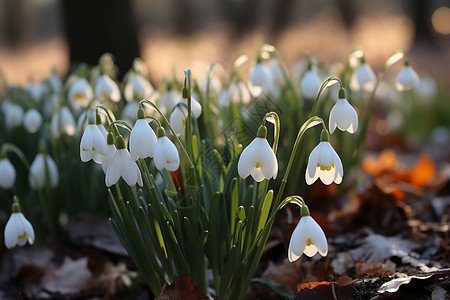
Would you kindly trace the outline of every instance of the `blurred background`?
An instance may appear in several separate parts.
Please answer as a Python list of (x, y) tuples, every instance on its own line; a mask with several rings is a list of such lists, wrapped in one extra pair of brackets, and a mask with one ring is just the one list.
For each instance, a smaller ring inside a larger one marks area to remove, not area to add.
[(43, 80), (53, 68), (61, 75), (66, 74), (71, 62), (84, 61), (95, 65), (102, 53), (109, 52), (113, 54), (123, 75), (131, 66), (132, 60), (138, 56), (142, 57), (149, 67), (151, 80), (157, 87), (168, 74), (189, 67), (195, 69), (195, 64), (201, 61), (209, 63), (220, 62), (227, 68), (235, 57), (242, 52), (256, 56), (256, 52), (263, 43), (274, 44), (288, 67), (306, 54), (311, 53), (329, 63), (344, 61), (351, 49), (360, 48), (365, 52), (367, 60), (377, 72), (386, 58), (394, 51), (400, 49), (405, 51), (419, 74), (433, 76), (441, 87), (448, 88), (450, 81), (450, 1), (387, 1), (325, 0), (305, 1), (283, 0), (119, 0), (1, 0), (0, 5), (0, 68), (10, 83), (23, 84), (30, 80)]

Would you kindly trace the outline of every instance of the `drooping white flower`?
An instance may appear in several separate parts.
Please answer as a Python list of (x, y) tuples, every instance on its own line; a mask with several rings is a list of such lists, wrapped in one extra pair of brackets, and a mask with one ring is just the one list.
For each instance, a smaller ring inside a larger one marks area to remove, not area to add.
[(305, 215), (307, 216), (302, 216), (293, 233), (291, 237), (288, 252), (288, 258), (290, 262), (295, 262), (304, 252), (307, 256), (311, 257), (315, 255), (318, 251), (322, 256), (326, 256), (328, 252), (328, 246), (326, 237), (322, 229), (317, 223), (310, 215)]
[(48, 177), (50, 187), (54, 188), (58, 185), (59, 181), (59, 175), (57, 167), (55, 163), (49, 154), (38, 153), (35, 158), (31, 165), (29, 173), (29, 183), (31, 188), (35, 190), (42, 189), (46, 185), (47, 176), (46, 169), (48, 169)]
[(109, 99), (115, 102), (121, 101), (120, 100), (120, 92), (119, 88), (115, 82), (107, 75), (103, 75), (98, 78), (95, 88), (95, 94), (96, 98), (100, 100), (101, 102), (105, 101)]
[(206, 93), (207, 89), (209, 89), (209, 93), (211, 93), (215, 95), (218, 95), (222, 89), (222, 83), (218, 76), (217, 76), (214, 72), (208, 76), (205, 76), (209, 73), (206, 73), (202, 80), (200, 85), (199, 86), (199, 87), (201, 91)]
[(5, 227), (4, 233), (5, 243), (6, 247), (9, 249), (17, 245), (23, 246), (26, 244), (27, 240), (31, 246), (34, 242), (35, 238), (34, 230), (31, 224), (20, 211), (18, 204), (14, 203), (13, 206), (13, 212), (10, 217)]
[[(199, 101), (198, 101), (193, 97), (191, 95), (191, 110), (193, 118), (198, 119), (202, 112), (202, 107)], [(181, 103), (183, 103), (186, 105), (186, 109), (188, 104), (188, 103), (186, 98), (182, 98), (178, 101)]]
[(250, 80), (252, 84), (252, 85), (256, 86), (261, 87), (263, 88), (264, 86), (271, 85), (273, 80), (269, 69), (263, 62), (259, 62), (257, 63), (256, 63), (253, 69), (250, 74)]
[(332, 135), (336, 127), (343, 131), (347, 131), (350, 133), (355, 133), (358, 128), (358, 116), (355, 109), (350, 105), (347, 99), (345, 99), (345, 92), (343, 88), (339, 92), (339, 98), (334, 106), (330, 112), (329, 121), (329, 126), (330, 132)]
[(106, 151), (103, 159), (101, 165), (103, 170), (106, 176), (106, 174), (107, 170), (112, 161), (113, 157), (117, 150), (114, 144), (113, 137), (111, 133), (108, 134), (109, 137), (107, 142)]
[(183, 105), (177, 105), (171, 114), (169, 120), (170, 124), (178, 136), (185, 132), (186, 120), (188, 116), (188, 108)]
[(141, 107), (138, 112), (138, 119), (132, 129), (130, 136), (129, 145), (131, 158), (134, 160), (141, 158), (153, 157), (155, 147), (157, 140), (156, 134), (146, 121), (144, 111)]
[(26, 130), (31, 134), (36, 133), (40, 128), (42, 124), (42, 117), (40, 113), (35, 109), (29, 109), (25, 114), (23, 118), (23, 124)]
[(244, 179), (251, 175), (255, 181), (260, 182), (265, 179), (276, 178), (278, 170), (278, 163), (275, 155), (266, 138), (266, 131), (265, 127), (261, 126), (256, 137), (243, 151), (238, 162), (238, 172), (240, 177)]
[(311, 69), (308, 69), (303, 76), (300, 83), (300, 91), (303, 97), (310, 99), (315, 99), (318, 93), (320, 87), (322, 83), (322, 81), (320, 77), (315, 70)]
[(141, 173), (135, 161), (131, 158), (130, 154), (126, 148), (125, 143), (122, 136), (118, 136), (116, 142), (117, 144), (116, 151), (115, 151), (107, 169), (105, 179), (105, 184), (109, 187), (114, 184), (122, 177), (129, 186), (133, 186), (137, 184), (143, 187), (143, 183)]
[(0, 187), (4, 189), (8, 189), (12, 188), (15, 182), (16, 174), (15, 168), (14, 167), (6, 156), (6, 154), (0, 154)]
[(376, 76), (371, 67), (367, 63), (363, 62), (362, 62), (354, 74), (354, 76), (356, 80), (356, 89), (359, 90), (363, 90), (367, 92), (372, 92), (375, 87), (377, 80)]
[(272, 57), (267, 61), (266, 65), (268, 68), (271, 74), (271, 76), (273, 80), (276, 84), (280, 85), (284, 84), (285, 80), (283, 73), (282, 68), (279, 61), (276, 57)]
[(324, 184), (328, 185), (334, 182), (338, 184), (342, 182), (343, 174), (343, 168), (342, 163), (339, 157), (328, 141), (322, 140), (312, 151), (309, 157), (308, 162), (307, 168), (305, 176), (306, 182), (309, 185), (313, 184), (319, 177)]
[(47, 79), (48, 82), (52, 92), (58, 94), (62, 92), (63, 86), (61, 78), (54, 72), (53, 71)]
[(23, 108), (19, 105), (12, 103), (8, 103), (10, 104), (2, 105), (2, 108), (5, 119), (5, 123), (7, 128), (10, 129), (14, 128), (22, 124), (24, 113), (24, 112)]
[(73, 115), (67, 106), (62, 106), (60, 110), (54, 113), (51, 119), (50, 126), (51, 131), (54, 138), (60, 138), (61, 134), (65, 134), (69, 136), (73, 136), (76, 131), (76, 124), (75, 119)]
[(102, 158), (106, 151), (106, 139), (97, 126), (94, 118), (91, 118), (83, 134), (80, 144), (80, 157), (83, 162), (86, 162), (92, 159), (97, 163), (101, 163)]
[(181, 97), (181, 93), (175, 90), (170, 90), (170, 89), (165, 92), (164, 92), (159, 100), (158, 105), (161, 111), (164, 115), (166, 115), (170, 114)]
[(230, 84), (230, 85), (228, 89), (228, 95), (227, 95), (230, 102), (235, 103), (241, 103), (244, 105), (248, 104), (251, 100), (251, 96), (248, 87), (241, 81), (235, 81)]
[(26, 86), (26, 89), (30, 96), (33, 101), (37, 103), (40, 102), (45, 91), (44, 86), (40, 83), (29, 81)]
[(129, 77), (125, 86), (124, 93), (125, 99), (129, 102), (135, 100), (139, 100), (144, 99), (150, 97), (154, 90), (154, 89), (150, 82), (141, 75), (137, 73), (131, 73)]
[(86, 107), (93, 98), (93, 91), (87, 80), (84, 78), (77, 78), (70, 87), (68, 93), (68, 99), (69, 103), (73, 110), (78, 111), (81, 109)]
[(417, 89), (420, 83), (420, 81), (419, 77), (412, 67), (411, 67), (407, 61), (406, 60), (405, 65), (399, 73), (396, 78), (396, 89), (399, 91), (405, 91), (413, 89)]
[(179, 154), (177, 149), (173, 142), (169, 140), (165, 133), (164, 129), (161, 126), (158, 130), (158, 139), (155, 147), (154, 156), (154, 162), (157, 169), (161, 171), (165, 168), (169, 171), (175, 171), (179, 168), (180, 160)]

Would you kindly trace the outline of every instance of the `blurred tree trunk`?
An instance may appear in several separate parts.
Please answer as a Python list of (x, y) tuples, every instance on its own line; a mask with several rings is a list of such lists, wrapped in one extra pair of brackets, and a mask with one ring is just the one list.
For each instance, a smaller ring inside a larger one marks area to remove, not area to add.
[(5, 27), (3, 30), (6, 36), (6, 41), (8, 45), (15, 49), (19, 46), (20, 40), (23, 35), (24, 22), (26, 22), (23, 17), (23, 6), (24, 4), (22, 0), (7, 0), (3, 3), (5, 11), (8, 13), (4, 13), (6, 20), (4, 21)]
[(132, 67), (133, 59), (140, 56), (137, 30), (131, 6), (131, 1), (125, 0), (62, 0), (63, 20), (65, 27), (65, 31), (69, 46), (71, 64), (74, 63), (86, 62), (90, 65), (96, 65), (101, 55), (107, 52), (111, 53), (115, 58), (120, 71), (119, 78)]
[(190, 0), (176, 0), (176, 7), (175, 18), (176, 18), (174, 22), (177, 35), (178, 34), (187, 35), (191, 33), (194, 29), (194, 25), (192, 15), (192, 7), (190, 3)]
[(411, 4), (411, 17), (413, 21), (415, 30), (414, 41), (414, 45), (425, 44), (435, 47), (436, 44), (433, 38), (433, 29), (431, 21), (432, 11), (429, 1), (417, 0), (413, 0)]
[(357, 3), (353, 0), (338, 0), (338, 7), (340, 12), (342, 16), (343, 22), (347, 29), (350, 29), (353, 25), (356, 17)]
[(258, 14), (260, 10), (260, 1), (256, 0), (220, 0), (219, 5), (221, 6), (221, 10), (227, 23), (227, 25), (232, 27), (233, 31), (234, 38), (239, 39), (243, 37), (246, 33), (250, 32), (254, 28)]
[(271, 29), (271, 37), (275, 37), (285, 29), (289, 23), (290, 15), (291, 10), (292, 12), (292, 5), (294, 4), (294, 0), (277, 0), (275, 3), (275, 7), (273, 13), (274, 13), (273, 18), (274, 16), (273, 25)]

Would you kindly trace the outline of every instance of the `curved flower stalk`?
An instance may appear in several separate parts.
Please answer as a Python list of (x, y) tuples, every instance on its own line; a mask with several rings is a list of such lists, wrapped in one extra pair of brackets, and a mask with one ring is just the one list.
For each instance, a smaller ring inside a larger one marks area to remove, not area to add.
[(405, 91), (413, 89), (417, 89), (419, 87), (420, 81), (419, 77), (410, 64), (408, 59), (405, 59), (404, 67), (403, 67), (399, 73), (396, 78), (396, 89), (399, 91)]
[(30, 167), (29, 174), (29, 183), (31, 188), (35, 190), (39, 190), (45, 187), (47, 180), (50, 187), (53, 188), (57, 187), (59, 180), (59, 175), (57, 167), (50, 155), (43, 152), (39, 152), (36, 156)]
[(115, 82), (107, 75), (101, 75), (98, 79), (95, 88), (95, 94), (96, 98), (102, 102), (103, 102), (109, 99), (115, 102), (121, 101), (120, 100), (120, 92), (119, 88)]
[(339, 91), (339, 97), (336, 103), (333, 107), (330, 113), (329, 120), (329, 126), (330, 132), (332, 135), (336, 127), (343, 131), (347, 131), (350, 133), (355, 133), (358, 128), (358, 116), (355, 109), (351, 106), (346, 98), (345, 91), (342, 87)]
[(28, 133), (32, 134), (37, 132), (40, 128), (42, 124), (42, 117), (41, 115), (35, 108), (28, 110), (25, 114), (23, 118), (23, 124)]
[(127, 82), (124, 89), (124, 94), (126, 101), (131, 102), (135, 100), (140, 100), (151, 96), (154, 91), (154, 89), (150, 82), (146, 79), (140, 74), (136, 73), (131, 73), (128, 78)]
[(70, 87), (68, 91), (68, 101), (73, 110), (78, 112), (82, 109), (87, 107), (93, 98), (93, 91), (87, 80), (81, 77), (76, 79)]
[(155, 146), (157, 142), (156, 134), (146, 121), (145, 117), (145, 113), (143, 108), (139, 108), (137, 114), (138, 118), (131, 132), (130, 137), (129, 145), (131, 158), (135, 161), (139, 158), (153, 157)]
[(318, 251), (322, 256), (326, 256), (328, 252), (328, 246), (326, 237), (322, 229), (310, 215), (308, 208), (303, 201), (301, 208), (301, 219), (294, 230), (290, 240), (288, 251), (288, 258), (290, 262), (293, 262), (300, 258), (303, 253), (310, 257), (314, 256)]
[(338, 155), (329, 142), (329, 136), (328, 131), (324, 129), (321, 134), (321, 141), (312, 151), (309, 157), (308, 162), (306, 173), (305, 175), (306, 183), (310, 185), (320, 178), (323, 183), (327, 185), (331, 184), (333, 182), (339, 184), (342, 182), (343, 174), (343, 168), (342, 163)]
[(154, 152), (154, 162), (157, 169), (161, 171), (161, 170), (166, 169), (169, 171), (175, 171), (179, 168), (180, 162), (180, 158), (177, 150), (175, 145), (170, 141), (166, 135), (164, 128), (160, 127), (157, 132), (158, 132), (158, 140), (157, 140)]
[(137, 184), (143, 187), (143, 183), (141, 173), (135, 161), (131, 157), (128, 151), (125, 146), (125, 143), (122, 136), (120, 135), (116, 137), (117, 149), (114, 154), (107, 168), (105, 179), (105, 184), (109, 187), (116, 183), (122, 177), (129, 186), (133, 186)]
[(5, 244), (8, 249), (15, 247), (16, 245), (20, 246), (24, 246), (28, 240), (29, 245), (33, 245), (35, 238), (34, 230), (31, 224), (25, 217), (22, 213), (19, 204), (19, 200), (16, 195), (14, 198), (14, 202), (12, 206), (12, 213), (5, 227), (4, 234)]
[(270, 146), (266, 138), (267, 132), (267, 128), (262, 125), (258, 130), (257, 136), (243, 151), (238, 162), (238, 172), (240, 177), (244, 179), (251, 175), (255, 181), (260, 182), (265, 179), (276, 178), (278, 171), (278, 164), (277, 159), (273, 150)]
[(9, 189), (13, 187), (15, 182), (16, 176), (16, 171), (14, 167), (9, 160), (5, 152), (1, 152), (0, 155), (0, 187), (4, 189)]

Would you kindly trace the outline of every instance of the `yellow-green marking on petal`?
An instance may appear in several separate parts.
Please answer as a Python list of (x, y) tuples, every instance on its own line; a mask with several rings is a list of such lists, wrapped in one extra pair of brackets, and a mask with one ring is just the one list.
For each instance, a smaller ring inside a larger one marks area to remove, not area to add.
[(307, 241), (307, 246), (309, 246), (314, 245), (310, 238), (308, 238)]
[(334, 163), (332, 163), (332, 165), (326, 167), (322, 165), (321, 166), (318, 162), (317, 167), (319, 167), (321, 171), (330, 171), (333, 167), (334, 169)]
[(25, 232), (21, 235), (18, 235), (18, 239), (25, 239), (26, 237), (26, 232), (24, 231)]

